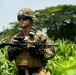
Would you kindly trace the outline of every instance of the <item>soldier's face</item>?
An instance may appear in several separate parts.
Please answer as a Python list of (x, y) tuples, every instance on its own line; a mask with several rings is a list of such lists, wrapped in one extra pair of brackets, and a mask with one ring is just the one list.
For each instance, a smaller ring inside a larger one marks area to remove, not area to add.
[(21, 29), (22, 28), (25, 28), (33, 23), (32, 19), (30, 17), (26, 16), (20, 16), (22, 15), (18, 16), (18, 20), (20, 24)]
[(21, 20), (19, 21), (21, 29), (22, 28), (26, 28), (26, 27), (31, 25), (32, 23), (32, 21), (28, 19), (29, 20)]

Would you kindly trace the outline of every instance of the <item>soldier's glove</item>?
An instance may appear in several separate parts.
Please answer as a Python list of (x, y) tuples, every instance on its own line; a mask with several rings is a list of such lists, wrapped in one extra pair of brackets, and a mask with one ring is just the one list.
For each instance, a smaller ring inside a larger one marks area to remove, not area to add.
[(20, 53), (21, 49), (22, 48), (14, 47), (10, 47), (9, 49), (8, 47), (8, 52), (7, 53), (10, 61), (13, 61), (11, 60), (15, 59), (16, 56)]
[(29, 51), (30, 55), (33, 56), (39, 56), (39, 54), (40, 54), (38, 49), (31, 47), (30, 46)]

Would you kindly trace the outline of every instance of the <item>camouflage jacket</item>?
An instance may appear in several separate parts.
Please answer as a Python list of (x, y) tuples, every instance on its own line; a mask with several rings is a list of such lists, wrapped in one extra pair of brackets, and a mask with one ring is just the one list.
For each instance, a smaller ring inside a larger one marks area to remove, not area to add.
[[(15, 61), (18, 68), (21, 68), (22, 65), (23, 67), (25, 66), (31, 68), (31, 67), (39, 67), (44, 65), (46, 65), (46, 60), (47, 60), (54, 57), (56, 53), (55, 48), (53, 46), (47, 46), (43, 48), (41, 47), (41, 48), (39, 48), (39, 51), (42, 56), (39, 56), (39, 57), (37, 56), (34, 57), (34, 56), (31, 56), (28, 50), (26, 52), (22, 52), (15, 58)], [(41, 43), (44, 43), (48, 45), (52, 44), (51, 40), (49, 39), (49, 37), (47, 36), (48, 35), (38, 30), (31, 29), (31, 32), (35, 34), (33, 38), (30, 38), (29, 34), (28, 36), (24, 36), (22, 32), (17, 33), (15, 36), (13, 36), (13, 38), (11, 39), (11, 42), (14, 42), (18, 40), (14, 40), (14, 37), (22, 36), (25, 37), (24, 41), (25, 40), (25, 43), (27, 41), (29, 42), (29, 41), (31, 42), (31, 41), (33, 42), (34, 41), (34, 42), (41, 42)], [(29, 49), (30, 47), (34, 47), (35, 46), (29, 43), (28, 46), (27, 46)], [(28, 40), (26, 40), (27, 38), (28, 37)], [(45, 60), (43, 61), (43, 60)], [(44, 62), (45, 61), (45, 62)]]
[[(35, 42), (39, 42), (44, 43), (48, 45), (52, 44), (51, 40), (50, 39), (46, 33), (45, 35), (45, 33), (40, 31), (40, 30), (31, 29), (31, 32), (35, 33), (34, 38), (33, 39), (29, 38), (31, 39), (28, 38), (28, 41), (33, 41), (34, 39)], [(56, 53), (55, 48), (53, 46), (49, 46), (47, 47), (46, 47), (42, 50), (44, 50), (44, 53), (41, 49), (40, 52), (42, 54), (44, 54), (44, 60), (47, 60), (54, 57)], [(22, 32), (17, 33), (15, 36), (13, 36), (12, 40), (10, 41), (14, 42), (15, 40), (13, 38), (15, 37), (22, 36), (27, 37), (25, 36), (24, 36)], [(31, 46), (30, 44), (29, 46)], [(28, 34), (28, 36), (29, 36), (29, 35)]]

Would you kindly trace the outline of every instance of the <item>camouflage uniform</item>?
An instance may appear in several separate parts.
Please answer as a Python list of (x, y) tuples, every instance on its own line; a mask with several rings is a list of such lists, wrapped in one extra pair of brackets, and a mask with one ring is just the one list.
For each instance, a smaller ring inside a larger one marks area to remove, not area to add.
[[(24, 33), (23, 35), (22, 31), (18, 33), (12, 38), (11, 42), (13, 42), (18, 41), (13, 39), (15, 37), (22, 36), (26, 38), (28, 38), (28, 40), (24, 39), (25, 42), (28, 42), (30, 44), (28, 44), (27, 49), (27, 51), (20, 51), (20, 53), (16, 56), (14, 60), (15, 60), (16, 65), (20, 74), (17, 73), (17, 74), (14, 75), (21, 75), (22, 73), (22, 72), (26, 74), (24, 75), (51, 75), (49, 71), (44, 68), (45, 64), (46, 66), (46, 61), (51, 58), (55, 56), (56, 53), (54, 47), (52, 46), (47, 46), (43, 48), (44, 47), (39, 47), (39, 50), (37, 46), (37, 48), (34, 47), (33, 43), (30, 43), (29, 42), (39, 42), (47, 44), (47, 45), (52, 44), (51, 41), (47, 35), (47, 34), (44, 33), (38, 30), (32, 29), (31, 28), (31, 32), (35, 34), (34, 35), (31, 39), (30, 35), (26, 36), (24, 36)], [(26, 13), (26, 15), (30, 16), (28, 14), (30, 12), (27, 12), (28, 13), (24, 12), (23, 10), (21, 11), (19, 11), (18, 15), (20, 15), (21, 14), (22, 16), (22, 12), (23, 12)], [(36, 22), (36, 17), (33, 15), (31, 15), (31, 16), (34, 22), (35, 20)], [(10, 61), (9, 57), (10, 58), (8, 54), (8, 58)], [(39, 54), (36, 53), (37, 51), (38, 53)], [(30, 13), (32, 14), (31, 11)]]
[[(46, 60), (47, 60), (55, 56), (55, 51), (53, 46), (49, 46), (51, 47), (45, 47), (44, 49), (40, 48), (42, 49), (39, 49), (41, 55), (39, 56), (35, 56), (35, 57), (32, 55), (31, 55), (29, 50), (28, 50), (24, 52), (23, 51), (18, 54), (20, 55), (16, 56), (15, 60), (17, 68), (20, 69), (25, 69), (26, 67), (30, 69), (33, 68), (31, 69), (38, 68), (38, 69), (42, 67), (40, 66), (45, 66), (46, 64)], [(39, 42), (39, 41), (43, 43), (43, 42), (48, 45), (51, 44), (52, 44), (51, 41), (46, 34), (38, 30), (33, 30), (33, 29), (30, 31), (35, 33), (35, 34), (33, 38), (34, 38), (35, 42)], [(19, 33), (15, 35), (12, 39), (11, 41), (13, 41), (11, 42), (17, 41), (13, 39), (14, 37), (23, 36), (24, 36), (22, 32), (19, 32)], [(29, 39), (31, 38), (28, 38), (28, 42), (30, 40), (31, 41), (33, 40)], [(28, 35), (28, 37), (31, 37), (29, 35)], [(31, 47), (31, 45), (28, 46)]]

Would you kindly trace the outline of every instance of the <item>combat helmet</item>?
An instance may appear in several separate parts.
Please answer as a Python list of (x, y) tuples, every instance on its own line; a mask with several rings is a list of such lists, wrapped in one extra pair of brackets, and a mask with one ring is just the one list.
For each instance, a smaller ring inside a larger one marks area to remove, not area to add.
[(37, 19), (32, 9), (28, 8), (21, 8), (23, 9), (19, 10), (18, 15), (30, 16), (32, 19), (34, 23)]

